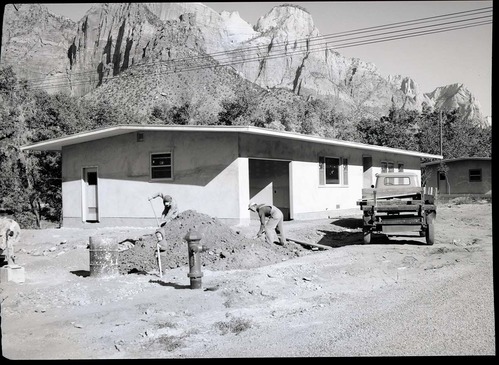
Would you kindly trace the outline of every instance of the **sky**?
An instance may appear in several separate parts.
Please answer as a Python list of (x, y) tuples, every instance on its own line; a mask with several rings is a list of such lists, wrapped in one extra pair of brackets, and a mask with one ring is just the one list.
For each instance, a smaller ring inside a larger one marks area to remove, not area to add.
[[(395, 75), (409, 76), (418, 84), (421, 92), (431, 92), (437, 87), (461, 82), (468, 88), (478, 101), (485, 116), (492, 116), (492, 24), (416, 37), (339, 49), (339, 53), (347, 57), (359, 58), (363, 61), (374, 63), (382, 76)], [(228, 11), (237, 11), (242, 19), (254, 26), (260, 17), (268, 13), (274, 6), (286, 3), (299, 5), (307, 10), (311, 15), (314, 23), (321, 35), (325, 35), (412, 20), (476, 9), (491, 7), (493, 2), (480, 0), (465, 1), (341, 1), (275, 2), (202, 2), (217, 12)], [(80, 20), (92, 5), (91, 3), (62, 3), (54, 4), (44, 3), (52, 13), (65, 16), (76, 21)]]

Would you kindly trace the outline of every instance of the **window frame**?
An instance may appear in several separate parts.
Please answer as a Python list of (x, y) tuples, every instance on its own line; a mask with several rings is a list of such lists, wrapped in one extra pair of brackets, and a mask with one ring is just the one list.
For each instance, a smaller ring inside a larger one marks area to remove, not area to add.
[[(473, 169), (469, 169), (468, 176), (468, 181), (472, 183), (477, 182), (482, 182), (482, 169), (480, 168), (475, 168)], [(472, 177), (478, 177), (478, 180), (472, 179)], [(473, 175), (472, 172), (475, 172)]]
[[(348, 187), (348, 158), (335, 156), (319, 156), (319, 167), (321, 175), (319, 181), (319, 186), (326, 187)], [(328, 183), (327, 181), (326, 172), (327, 160), (335, 159), (339, 161), (339, 164), (337, 165), (338, 171), (338, 183)]]
[[(170, 151), (156, 152), (152, 152), (150, 153), (149, 162), (149, 177), (151, 181), (170, 181), (174, 179), (174, 169), (173, 156), (173, 152), (171, 149)], [(164, 177), (156, 178), (158, 177), (153, 177), (153, 169), (156, 167), (160, 167), (158, 166), (153, 166), (153, 157), (156, 155), (163, 155), (165, 154), (169, 154), (170, 156), (170, 164), (161, 166), (161, 167), (168, 166), (170, 167), (170, 177)]]
[(395, 164), (393, 161), (387, 160), (383, 160), (381, 161), (380, 162), (380, 167), (381, 173), (384, 173), (395, 172)]

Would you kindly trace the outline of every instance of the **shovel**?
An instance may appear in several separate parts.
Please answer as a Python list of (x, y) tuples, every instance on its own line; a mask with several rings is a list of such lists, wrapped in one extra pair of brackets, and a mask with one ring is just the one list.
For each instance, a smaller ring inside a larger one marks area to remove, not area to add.
[(160, 226), (158, 219), (156, 214), (152, 203), (150, 199), (148, 199), (151, 205), (151, 207), (153, 211), (158, 227)]

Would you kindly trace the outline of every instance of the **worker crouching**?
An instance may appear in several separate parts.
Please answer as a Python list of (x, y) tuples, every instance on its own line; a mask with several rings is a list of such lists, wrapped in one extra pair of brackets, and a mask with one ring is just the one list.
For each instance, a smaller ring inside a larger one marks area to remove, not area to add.
[[(275, 243), (281, 245), (286, 245), (286, 239), (283, 226), (283, 214), (281, 210), (274, 206), (269, 204), (258, 204), (253, 202), (248, 205), (248, 210), (255, 212), (259, 215), (260, 223), (260, 229), (254, 238), (259, 238), (265, 232), (266, 243), (271, 244)], [(277, 232), (277, 238), (275, 237)]]

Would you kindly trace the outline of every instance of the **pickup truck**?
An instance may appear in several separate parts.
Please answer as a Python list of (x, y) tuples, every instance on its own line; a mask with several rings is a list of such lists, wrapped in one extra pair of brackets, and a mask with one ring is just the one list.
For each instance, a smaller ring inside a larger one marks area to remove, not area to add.
[(435, 241), (434, 236), (434, 222), (436, 215), (435, 195), (432, 188), (420, 187), (418, 174), (409, 172), (390, 172), (376, 174), (376, 183), (369, 188), (362, 189), (362, 199), (358, 200), (357, 204), (363, 212), (363, 243), (370, 244), (372, 233), (379, 232), (390, 235), (405, 234), (413, 232), (425, 237), (427, 245), (433, 245)]

